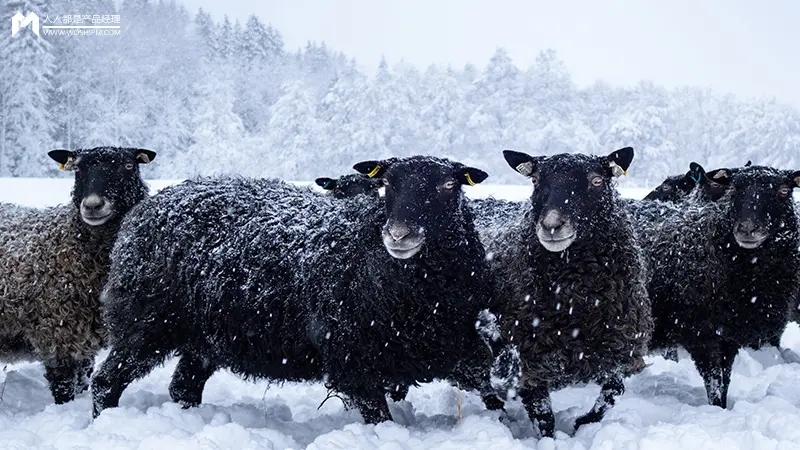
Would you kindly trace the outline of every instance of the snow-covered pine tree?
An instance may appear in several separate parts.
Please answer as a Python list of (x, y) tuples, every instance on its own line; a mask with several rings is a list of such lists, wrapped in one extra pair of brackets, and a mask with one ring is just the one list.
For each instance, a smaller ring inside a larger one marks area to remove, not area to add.
[(261, 156), (272, 162), (268, 175), (282, 177), (293, 180), (311, 179), (317, 176), (320, 166), (317, 153), (318, 152), (321, 127), (316, 117), (316, 102), (312, 94), (302, 81), (298, 80), (285, 83), (282, 89), (283, 94), (270, 110), (269, 133), (270, 150)]
[(210, 57), (218, 51), (218, 39), (216, 26), (210, 14), (200, 8), (194, 18), (194, 32), (199, 39), (203, 51), (201, 52), (205, 57)]
[(255, 176), (260, 175), (252, 170), (258, 167), (247, 152), (240, 144), (244, 134), (244, 126), (240, 117), (233, 112), (235, 97), (232, 74), (230, 79), (220, 75), (220, 69), (213, 59), (202, 58), (198, 66), (198, 77), (191, 85), (189, 101), (189, 109), (192, 113), (190, 143), (187, 150), (176, 155), (173, 164), (169, 165), (164, 176), (170, 178), (227, 173), (238, 173)]
[(327, 91), (320, 101), (317, 110), (317, 116), (320, 122), (322, 138), (319, 142), (319, 153), (329, 158), (329, 163), (325, 167), (333, 173), (349, 173), (352, 169), (352, 165), (360, 160), (370, 157), (366, 154), (359, 154), (359, 146), (355, 139), (361, 125), (362, 111), (362, 97), (365, 93), (367, 86), (366, 76), (359, 72), (354, 61), (337, 72)]
[[(444, 154), (459, 155), (459, 161), (478, 159), (480, 155), (474, 152), (464, 137), (463, 132), (468, 113), (468, 106), (465, 100), (465, 86), (459, 82), (458, 75), (452, 68), (441, 70), (435, 66), (431, 66), (424, 74), (421, 91), (423, 103), (420, 108), (421, 139), (433, 154)], [(468, 154), (470, 158), (464, 158), (464, 153)]]
[(466, 96), (471, 108), (471, 113), (468, 119), (465, 134), (467, 139), (476, 150), (484, 154), (492, 154), (503, 148), (503, 139), (506, 128), (513, 122), (514, 116), (520, 111), (514, 107), (521, 102), (521, 92), (519, 92), (519, 81), (520, 71), (513, 63), (506, 50), (502, 48), (498, 48), (481, 74), (473, 83)]
[[(0, 59), (3, 63), (0, 73), (0, 176), (42, 176), (47, 174), (52, 165), (47, 163), (46, 151), (51, 146), (54, 128), (49, 108), (51, 99), (52, 81), (55, 64), (52, 45), (43, 34), (37, 37), (29, 26), (20, 29), (16, 36), (0, 38)], [(0, 7), (2, 23), (10, 23), (12, 16), (18, 12), (26, 16), (31, 12), (42, 14), (48, 7), (46, 0), (10, 0)]]

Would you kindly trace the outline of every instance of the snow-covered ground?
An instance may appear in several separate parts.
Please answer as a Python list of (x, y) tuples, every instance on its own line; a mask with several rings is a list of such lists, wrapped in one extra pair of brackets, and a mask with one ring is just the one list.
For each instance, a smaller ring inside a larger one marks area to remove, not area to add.
[[(0, 373), (0, 449), (21, 448), (162, 448), (281, 449), (285, 448), (338, 449), (370, 448), (390, 449), (504, 449), (527, 448), (554, 449), (725, 449), (746, 448), (781, 449), (800, 448), (800, 364), (778, 364), (775, 350), (741, 351), (734, 366), (728, 411), (707, 405), (701, 379), (685, 354), (678, 364), (654, 356), (645, 372), (626, 380), (627, 392), (601, 423), (584, 426), (573, 436), (568, 433), (570, 420), (590, 407), (600, 389), (593, 385), (565, 389), (553, 395), (559, 430), (555, 439), (535, 440), (520, 403), (508, 404), (511, 420), (499, 420), (499, 414), (485, 410), (479, 396), (459, 391), (445, 383), (433, 383), (411, 389), (408, 400), (391, 406), (396, 422), (365, 426), (357, 412), (345, 410), (338, 399), (331, 399), (318, 408), (326, 396), (326, 390), (318, 384), (277, 384), (244, 382), (224, 370), (211, 377), (204, 392), (204, 405), (187, 411), (170, 402), (167, 390), (174, 360), (131, 385), (122, 396), (120, 408), (108, 410), (92, 422), (89, 393), (64, 406), (53, 405), (40, 363), (5, 365)], [(68, 202), (72, 181), (65, 178), (52, 180), (0, 179), (0, 200), (35, 206), (45, 206)], [(529, 195), (529, 186), (475, 186), (469, 195), (520, 199)], [(800, 352), (800, 329), (792, 323), (783, 338), (783, 345)], [(641, 198), (647, 189), (626, 189), (623, 195)], [(457, 412), (458, 397), (462, 402), (463, 422), (459, 423)], [(172, 183), (164, 180), (150, 183), (154, 190)]]

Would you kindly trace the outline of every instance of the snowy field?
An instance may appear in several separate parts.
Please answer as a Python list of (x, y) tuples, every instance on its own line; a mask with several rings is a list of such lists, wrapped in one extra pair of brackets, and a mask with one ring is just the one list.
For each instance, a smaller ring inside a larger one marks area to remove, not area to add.
[[(656, 356), (647, 360), (651, 364), (643, 373), (626, 380), (627, 391), (601, 423), (582, 427), (573, 437), (568, 425), (573, 418), (589, 409), (600, 389), (593, 385), (565, 389), (553, 395), (558, 424), (555, 439), (535, 440), (520, 403), (507, 404), (511, 420), (499, 420), (499, 413), (485, 411), (479, 396), (459, 391), (445, 383), (433, 383), (411, 389), (407, 401), (390, 405), (396, 422), (365, 426), (358, 412), (345, 410), (339, 399), (331, 399), (318, 408), (327, 392), (320, 384), (277, 384), (245, 382), (221, 370), (206, 384), (203, 406), (186, 411), (170, 401), (167, 389), (174, 366), (174, 360), (131, 385), (122, 396), (120, 408), (105, 411), (96, 421), (91, 420), (90, 396), (86, 392), (67, 405), (54, 406), (40, 364), (6, 365), (0, 373), (0, 449), (46, 448), (241, 449), (461, 449), (505, 449), (528, 448), (551, 449), (783, 449), (800, 448), (800, 364), (779, 364), (775, 350), (740, 351), (733, 369), (728, 411), (707, 405), (702, 381), (685, 353), (677, 364)], [(47, 206), (68, 202), (72, 181), (66, 178), (48, 180), (0, 179), (0, 201), (35, 206)], [(527, 197), (530, 186), (478, 186), (469, 190), (469, 195), (519, 199)], [(800, 353), (800, 329), (792, 323), (783, 337), (783, 345)], [(642, 197), (648, 189), (624, 189), (625, 196)], [(464, 422), (458, 422), (457, 401), (461, 400)], [(153, 181), (154, 191), (172, 182)]]

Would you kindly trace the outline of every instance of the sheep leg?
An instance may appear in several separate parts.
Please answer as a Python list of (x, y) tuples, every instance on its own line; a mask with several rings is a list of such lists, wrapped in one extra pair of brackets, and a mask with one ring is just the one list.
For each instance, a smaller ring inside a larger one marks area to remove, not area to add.
[(90, 357), (84, 359), (79, 362), (79, 370), (77, 376), (75, 389), (75, 393), (78, 394), (85, 392), (89, 388), (91, 376), (93, 372), (94, 366), (94, 357)]
[(397, 385), (392, 389), (390, 390), (389, 394), (391, 399), (395, 402), (399, 402), (405, 400), (411, 386), (405, 385)]
[[(455, 369), (451, 376), (458, 383), (461, 389), (478, 391), (485, 405), (488, 410), (503, 410), (505, 405), (504, 401), (498, 397), (496, 389), (492, 386), (491, 379), (491, 370), (494, 357), (491, 345), (481, 342), (476, 351), (472, 356), (464, 360)], [(498, 353), (502, 348), (498, 343), (497, 349)]]
[(491, 384), (490, 375), (488, 371), (482, 371), (474, 370), (467, 373), (457, 372), (453, 377), (458, 384), (460, 389), (469, 390), (476, 390), (481, 396), (487, 410), (496, 411), (504, 411), (505, 402), (499, 398), (497, 393)]
[(455, 381), (457, 381), (461, 389), (468, 390), (476, 390), (481, 396), (487, 409), (492, 411), (499, 410), (503, 410), (505, 405), (504, 401), (498, 397), (497, 393), (491, 384), (489, 373), (482, 374), (471, 374), (458, 373), (454, 374)]
[(618, 375), (614, 375), (606, 380), (602, 385), (601, 391), (592, 409), (586, 414), (578, 418), (575, 423), (576, 430), (581, 426), (587, 424), (601, 421), (607, 411), (615, 405), (616, 398), (626, 392), (622, 378)]
[(137, 348), (120, 347), (112, 349), (108, 357), (103, 363), (99, 371), (92, 380), (93, 414), (95, 418), (105, 409), (118, 406), (121, 395), (126, 387), (132, 382), (147, 375), (158, 365), (163, 363), (169, 352), (148, 346), (141, 346)]
[(520, 390), (519, 394), (523, 404), (533, 425), (535, 430), (538, 431), (541, 437), (552, 437), (554, 433), (555, 423), (555, 417), (552, 408), (549, 392), (546, 388), (540, 387), (528, 388)]
[(213, 374), (216, 371), (217, 367), (206, 360), (189, 353), (183, 353), (173, 374), (169, 389), (170, 395), (173, 401), (182, 405), (184, 409), (196, 406), (202, 403), (202, 395), (206, 382)]
[(712, 348), (692, 353), (692, 357), (698, 370), (704, 381), (707, 393), (709, 404), (727, 409), (727, 396), (733, 363), (738, 350), (737, 346), (727, 343), (723, 343), (718, 346), (712, 346)]
[[(392, 420), (387, 401), (382, 388), (364, 388), (363, 393), (357, 394), (346, 393), (352, 400), (354, 405), (359, 409), (366, 424), (377, 424), (386, 421)], [(369, 394), (364, 395), (367, 391)]]
[(69, 359), (45, 363), (45, 377), (48, 381), (50, 390), (56, 404), (63, 404), (73, 400), (75, 396), (77, 378), (80, 371), (78, 362), (73, 359)]

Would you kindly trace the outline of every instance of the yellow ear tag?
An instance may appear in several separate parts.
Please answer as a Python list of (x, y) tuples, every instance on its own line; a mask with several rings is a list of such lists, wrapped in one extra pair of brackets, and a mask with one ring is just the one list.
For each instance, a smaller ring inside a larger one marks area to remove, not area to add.
[(469, 185), (472, 186), (476, 185), (476, 184), (471, 178), (470, 174), (467, 172), (466, 174), (465, 172), (465, 177)]
[(376, 165), (374, 169), (367, 174), (367, 176), (371, 178), (375, 176), (379, 172), (381, 167), (380, 165)]
[(63, 170), (61, 171), (65, 170), (65, 168), (64, 164), (61, 164), (60, 162), (59, 166), (59, 170)]
[(612, 176), (617, 177), (618, 177), (622, 176), (626, 174), (626, 170), (624, 169), (619, 165), (613, 161), (609, 161), (609, 168), (610, 166), (612, 172)]

